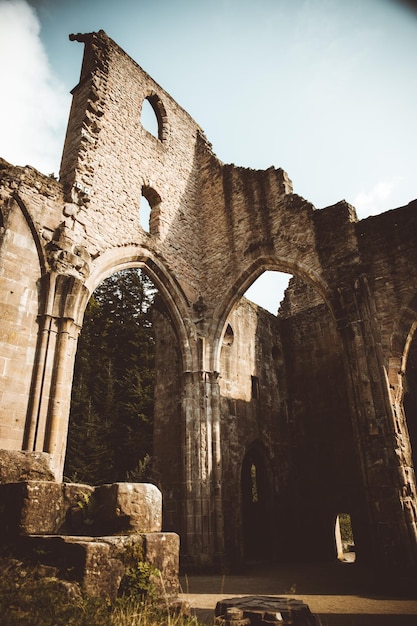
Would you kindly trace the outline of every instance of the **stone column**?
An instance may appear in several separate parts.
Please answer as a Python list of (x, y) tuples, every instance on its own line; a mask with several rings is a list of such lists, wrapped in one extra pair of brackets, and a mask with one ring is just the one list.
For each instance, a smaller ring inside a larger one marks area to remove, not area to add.
[(78, 337), (80, 328), (75, 322), (78, 300), (81, 290), (82, 282), (72, 276), (59, 275), (53, 272), (44, 277), (43, 283), (44, 295), (44, 313), (40, 316), (39, 329), (39, 337), (34, 364), (32, 388), (28, 411), (24, 446), (24, 450), (49, 452), (51, 456), (51, 468), (57, 480), (62, 480), (67, 440), (67, 435), (74, 364)]
[(58, 480), (62, 480), (67, 440), (73, 374), (79, 327), (74, 324), (73, 319), (64, 319), (58, 320), (58, 326), (53, 373), (45, 434), (44, 451), (50, 453), (52, 460), (52, 469)]
[(346, 284), (338, 289), (336, 309), (337, 322), (343, 341), (350, 402), (350, 410), (368, 509), (373, 558), (380, 572), (388, 572), (396, 576), (400, 571), (417, 571), (417, 540), (414, 509), (411, 513), (404, 499), (404, 470), (401, 456), (398, 452), (398, 440), (395, 429), (395, 419), (390, 399), (388, 379), (382, 351), (376, 314), (366, 277), (362, 275), (351, 284)]
[(217, 380), (218, 374), (204, 370), (205, 337), (198, 337), (196, 348), (199, 370), (192, 372), (186, 372), (184, 377), (183, 410), (185, 425), (184, 478), (185, 486), (183, 528), (184, 558), (194, 565), (199, 566), (218, 564), (223, 559), (223, 523), (221, 489), (220, 426), (219, 388)]
[(211, 381), (210, 390), (212, 410), (212, 451), (213, 455), (212, 464), (213, 506), (214, 512), (214, 524), (215, 528), (214, 533), (214, 556), (217, 563), (221, 565), (224, 559), (224, 522), (223, 511), (222, 488), (222, 466), (221, 449), (220, 432), (221, 434), (220, 423), (221, 416), (220, 411), (220, 388), (218, 382), (218, 372), (211, 373)]

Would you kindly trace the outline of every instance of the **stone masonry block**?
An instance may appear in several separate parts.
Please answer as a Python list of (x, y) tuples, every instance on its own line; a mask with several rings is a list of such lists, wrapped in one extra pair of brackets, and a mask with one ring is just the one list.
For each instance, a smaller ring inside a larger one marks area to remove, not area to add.
[(94, 487), (89, 485), (74, 483), (64, 483), (63, 487), (65, 515), (66, 517), (65, 529), (68, 534), (75, 535), (86, 535), (91, 534), (91, 527), (94, 522)]
[(97, 487), (94, 493), (95, 502), (97, 507), (96, 520), (99, 526), (111, 533), (118, 532), (122, 530), (130, 530), (138, 532), (160, 532), (162, 527), (162, 494), (155, 485), (143, 483), (114, 483)]
[(54, 481), (54, 475), (50, 468), (50, 455), (42, 452), (29, 452), (14, 450), (0, 450), (0, 483), (13, 483), (23, 481), (31, 480)]
[(79, 583), (85, 592), (94, 596), (116, 598), (121, 582), (127, 568), (133, 568), (139, 562), (146, 562), (159, 570), (161, 575), (155, 576), (153, 582), (160, 593), (164, 595), (173, 595), (179, 592), (179, 537), (173, 533), (135, 534), (128, 535), (93, 537), (55, 536), (31, 536), (22, 539), (21, 548), (25, 555), (36, 554), (43, 564), (58, 568), (62, 577)]
[(116, 598), (121, 581), (126, 569), (121, 560), (112, 556), (113, 547), (99, 538), (64, 536), (33, 536), (25, 538), (21, 545), (25, 554), (35, 554), (41, 561), (45, 565), (57, 567), (60, 572), (60, 576), (65, 579), (78, 582), (84, 591), (93, 596)]
[(13, 537), (18, 535), (41, 534), (54, 534), (59, 532), (65, 523), (65, 514), (63, 488), (62, 484), (43, 481), (27, 481), (0, 485), (0, 523), (5, 537)]
[(169, 595), (177, 594), (179, 590), (178, 580), (179, 572), (179, 561), (180, 539), (176, 533), (150, 533), (145, 535), (145, 560), (158, 569), (161, 573), (161, 578), (160, 585), (164, 588), (160, 590)]

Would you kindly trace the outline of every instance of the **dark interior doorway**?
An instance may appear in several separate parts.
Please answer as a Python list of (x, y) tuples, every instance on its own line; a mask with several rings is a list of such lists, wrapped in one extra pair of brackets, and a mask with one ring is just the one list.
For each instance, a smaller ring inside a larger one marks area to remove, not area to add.
[(273, 525), (273, 497), (271, 485), (271, 477), (269, 463), (265, 447), (259, 442), (254, 442), (247, 451), (243, 461), (241, 481), (242, 495), (242, 516), (244, 551), (245, 560), (270, 560), (274, 554), (272, 529)]

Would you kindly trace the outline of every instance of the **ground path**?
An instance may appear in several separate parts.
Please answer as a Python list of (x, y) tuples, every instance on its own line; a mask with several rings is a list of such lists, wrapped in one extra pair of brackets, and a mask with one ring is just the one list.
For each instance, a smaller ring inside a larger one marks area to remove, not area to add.
[(312, 613), (318, 615), (321, 626), (417, 626), (417, 588), (409, 584), (400, 585), (395, 590), (378, 591), (369, 573), (357, 564), (336, 562), (321, 564), (290, 564), (268, 565), (252, 564), (247, 566), (244, 573), (240, 574), (181, 576), (182, 592), (181, 599), (189, 601), (201, 623), (213, 625), (214, 609), (218, 600), (223, 598), (246, 595), (278, 595), (299, 599), (308, 604)]

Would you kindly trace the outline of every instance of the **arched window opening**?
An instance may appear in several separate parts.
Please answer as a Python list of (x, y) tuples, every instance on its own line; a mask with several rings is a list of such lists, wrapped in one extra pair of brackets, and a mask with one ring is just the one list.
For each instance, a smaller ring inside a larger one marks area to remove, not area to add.
[(88, 303), (78, 344), (73, 381), (67, 451), (64, 474), (68, 480), (96, 485), (114, 482), (143, 482), (152, 478), (155, 369), (155, 342), (152, 313), (157, 292), (150, 278), (139, 269), (133, 268), (117, 272), (102, 282), (93, 293)]
[(139, 221), (141, 226), (145, 232), (150, 232), (150, 219), (152, 210), (148, 200), (143, 194), (140, 199), (139, 216)]
[(223, 338), (222, 344), (220, 364), (220, 368), (224, 384), (226, 388), (229, 388), (232, 365), (233, 360), (232, 353), (233, 355), (234, 332), (232, 326), (228, 324), (225, 332)]
[(153, 189), (147, 186), (143, 186), (142, 191), (139, 208), (139, 222), (144, 231), (151, 234), (156, 235), (159, 233), (159, 226), (160, 206), (161, 200), (159, 194)]
[(276, 315), (278, 312), (291, 276), (290, 274), (276, 271), (264, 271), (245, 293), (245, 297), (263, 308)]
[(148, 132), (160, 141), (164, 141), (166, 138), (166, 120), (167, 118), (165, 109), (160, 99), (155, 93), (147, 96), (142, 102), (141, 115), (140, 119), (142, 125), (145, 129)]
[(352, 528), (351, 517), (349, 513), (338, 513), (336, 517), (335, 526), (335, 538), (337, 557), (341, 562), (354, 562), (356, 557), (355, 550), (355, 546)]
[(0, 209), (0, 228), (4, 228), (4, 220), (2, 211)]
[(230, 324), (228, 324), (223, 338), (223, 346), (230, 346), (233, 344), (234, 338), (234, 333), (232, 328)]
[(142, 103), (141, 118), (141, 123), (144, 128), (151, 134), (156, 138), (159, 139), (159, 125), (156, 113), (153, 106), (150, 101), (149, 98), (145, 98)]

